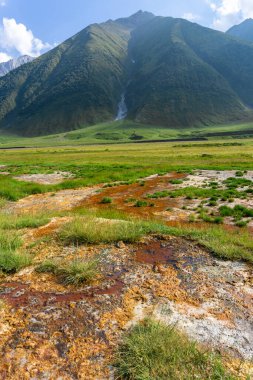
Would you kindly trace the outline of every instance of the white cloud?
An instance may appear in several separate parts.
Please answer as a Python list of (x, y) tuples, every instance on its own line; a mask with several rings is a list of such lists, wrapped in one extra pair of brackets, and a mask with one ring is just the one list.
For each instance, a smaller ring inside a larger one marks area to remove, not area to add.
[(224, 31), (233, 25), (237, 24), (248, 18), (253, 18), (253, 0), (214, 0), (212, 1), (207, 1), (211, 9), (215, 14), (212, 26), (217, 29)]
[(5, 5), (6, 7), (6, 1), (4, 0), (0, 0), (0, 6), (4, 7)]
[(200, 19), (201, 18), (197, 15), (190, 12), (186, 12), (188, 13), (184, 13), (182, 17), (183, 18), (189, 21), (196, 21)]
[(0, 63), (6, 62), (10, 60), (11, 59), (13, 58), (9, 55), (3, 52), (0, 52)]
[(3, 18), (3, 24), (0, 30), (0, 47), (6, 50), (7, 52), (15, 50), (20, 54), (23, 55), (39, 56), (42, 52), (51, 48), (51, 45), (43, 42), (39, 39), (34, 36), (31, 30), (27, 29), (25, 25), (21, 23), (17, 23), (14, 18), (10, 19), (6, 18)]

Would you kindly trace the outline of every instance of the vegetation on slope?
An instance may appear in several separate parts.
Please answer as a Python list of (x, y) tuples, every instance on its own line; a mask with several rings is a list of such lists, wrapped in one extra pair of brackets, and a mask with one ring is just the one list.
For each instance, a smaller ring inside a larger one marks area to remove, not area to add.
[(236, 25), (230, 28), (227, 32), (230, 35), (234, 37), (237, 37), (243, 40), (250, 41), (248, 42), (253, 42), (253, 21), (252, 19), (248, 19), (237, 25)]
[[(250, 114), (247, 107), (252, 107), (253, 89), (253, 45), (229, 36), (180, 19), (157, 17), (145, 12), (140, 12), (132, 17), (90, 26), (49, 52), (0, 79), (0, 127), (6, 131), (28, 136), (35, 136), (66, 131), (114, 119), (121, 94), (125, 92), (129, 118), (146, 124), (163, 125), (172, 128), (206, 125), (248, 118)], [(117, 132), (113, 131), (112, 140), (117, 139)]]

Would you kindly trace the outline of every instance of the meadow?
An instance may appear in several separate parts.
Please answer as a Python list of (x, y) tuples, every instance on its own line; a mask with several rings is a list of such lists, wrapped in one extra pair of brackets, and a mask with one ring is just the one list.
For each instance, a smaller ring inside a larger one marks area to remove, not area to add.
[[(16, 149), (8, 150), (0, 150), (0, 165), (7, 165), (2, 170), (7, 171), (9, 175), (0, 175), (0, 195), (2, 204), (9, 200), (14, 201), (29, 195), (38, 193), (53, 192), (63, 189), (71, 189), (98, 184), (105, 184), (110, 187), (116, 183), (121, 184), (130, 184), (140, 179), (157, 173), (161, 175), (173, 171), (189, 173), (196, 169), (235, 170), (240, 171), (253, 169), (253, 139), (230, 140), (219, 140), (208, 142), (180, 143), (162, 142), (164, 143), (127, 144), (100, 146), (66, 147)], [(197, 233), (191, 225), (185, 232), (185, 226), (169, 232), (177, 235), (192, 236), (199, 240), (211, 249), (216, 248), (217, 256), (237, 258), (243, 257), (247, 260), (252, 261), (251, 256), (247, 250), (251, 247), (250, 238), (245, 239), (245, 251), (239, 243), (240, 249), (236, 252), (236, 245), (231, 241), (229, 249), (228, 236), (223, 236), (226, 242), (224, 250), (217, 243), (221, 238), (220, 233), (227, 235), (223, 230), (222, 226), (215, 226), (215, 232), (210, 222), (210, 227)], [(225, 190), (220, 190), (212, 187), (207, 189), (189, 188), (181, 189), (159, 194), (147, 195), (148, 198), (157, 198), (165, 196), (184, 196), (190, 198), (210, 198), (214, 205), (219, 197), (239, 196), (236, 187)], [(12, 178), (21, 174), (52, 173), (56, 171), (64, 171), (71, 172), (75, 177), (54, 185), (44, 185), (20, 181)], [(207, 222), (211, 220), (201, 208), (200, 213), (202, 220)], [(218, 223), (226, 210), (221, 209), (219, 216), (214, 221)], [(236, 183), (232, 185), (237, 187), (241, 180), (237, 177)], [(245, 197), (247, 193), (241, 192), (239, 197)], [(115, 209), (115, 205), (110, 205), (111, 210)], [(147, 204), (153, 199), (147, 199)], [(140, 202), (140, 207), (145, 205)]]
[[(81, 186), (89, 186), (99, 183), (104, 183), (118, 181), (133, 181), (157, 173), (165, 173), (171, 171), (190, 171), (196, 169), (206, 169), (225, 170), (229, 169), (244, 170), (249, 170), (253, 168), (253, 139), (225, 139), (203, 142), (180, 143), (170, 142), (154, 143), (87, 146), (73, 147), (75, 146), (39, 148), (13, 149), (0, 149), (0, 165), (7, 165), (8, 169), (1, 169), (10, 173), (9, 175), (0, 175), (0, 196), (7, 199), (16, 200), (30, 194), (69, 188), (77, 188)], [(12, 177), (22, 174), (51, 173), (56, 171), (65, 171), (73, 173), (75, 178), (67, 180), (61, 184), (48, 186), (15, 181)]]
[[(101, 244), (123, 244), (123, 248), (130, 244), (138, 244), (139, 240), (149, 235), (158, 236), (173, 236), (195, 242), (216, 258), (253, 262), (253, 243), (251, 233), (243, 219), (253, 217), (253, 210), (249, 208), (224, 206), (220, 207), (218, 216), (209, 217), (212, 208), (222, 199), (229, 202), (231, 197), (242, 199), (251, 198), (252, 181), (241, 178), (245, 172), (253, 169), (253, 139), (249, 138), (210, 139), (203, 141), (110, 144), (104, 145), (73, 145), (17, 149), (0, 149), (0, 209), (0, 275), (5, 279), (26, 267), (33, 266), (36, 277), (48, 275), (51, 282), (57, 281), (63, 286), (72, 286), (77, 288), (101, 280), (101, 257), (94, 257), (85, 261), (79, 257), (67, 259), (60, 256), (56, 259), (50, 255), (38, 260), (32, 251), (42, 243), (49, 247), (56, 247), (61, 251), (64, 247), (81, 246), (95, 247)], [(121, 345), (117, 349), (112, 363), (121, 377), (126, 379), (149, 378), (188, 378), (186, 373), (182, 372), (182, 365), (187, 361), (188, 365), (185, 370), (200, 378), (221, 379), (235, 379), (223, 366), (220, 357), (204, 351), (180, 333), (170, 327), (146, 320), (126, 333)], [(120, 185), (129, 186), (136, 183), (139, 188), (147, 188), (145, 177), (157, 174), (162, 177), (167, 173), (188, 174), (201, 169), (217, 170), (236, 170), (236, 177), (225, 181), (225, 189), (221, 189), (214, 183), (206, 188), (191, 187), (177, 188), (184, 179), (174, 179), (165, 183), (175, 186), (175, 190), (147, 193), (144, 199), (132, 199), (132, 209), (138, 210), (135, 217), (119, 210), (110, 191)], [(16, 201), (29, 195), (51, 192), (52, 197), (60, 190), (93, 186), (102, 185), (97, 196), (100, 197), (93, 206), (85, 205), (67, 211), (49, 212), (45, 210), (29, 215), (5, 214), (4, 208), (9, 206), (9, 201)], [(195, 223), (195, 219), (188, 223), (171, 225), (167, 224), (161, 219), (138, 216), (138, 212), (144, 209), (152, 209), (162, 198), (175, 198), (193, 199), (203, 203), (203, 198), (208, 203), (198, 208), (202, 223)], [(27, 230), (36, 229), (47, 224), (53, 217), (68, 218), (67, 222), (54, 234), (45, 237), (44, 243), (39, 239), (24, 248), (23, 235)], [(69, 179), (64, 179), (62, 183), (46, 185), (18, 180), (13, 178), (25, 174), (48, 174), (57, 172), (69, 172), (74, 176)], [(231, 229), (225, 229), (222, 220), (226, 217), (232, 217), (241, 224)], [(150, 349), (143, 352), (143, 341)], [(248, 185), (248, 192), (239, 188)], [(205, 210), (209, 206), (209, 215)], [(139, 354), (136, 361), (136, 349)]]
[(127, 120), (122, 121), (117, 121), (101, 123), (91, 126), (83, 126), (79, 129), (68, 132), (35, 137), (23, 137), (1, 131), (0, 138), (0, 148), (17, 147), (40, 147), (71, 146), (94, 145), (98, 145), (130, 143), (145, 143), (145, 141), (152, 141), (181, 140), (186, 142), (191, 140), (209, 141), (220, 139), (225, 139), (248, 138), (253, 137), (253, 122), (246, 122), (238, 124), (210, 125), (193, 128), (169, 128), (162, 126), (143, 124)]

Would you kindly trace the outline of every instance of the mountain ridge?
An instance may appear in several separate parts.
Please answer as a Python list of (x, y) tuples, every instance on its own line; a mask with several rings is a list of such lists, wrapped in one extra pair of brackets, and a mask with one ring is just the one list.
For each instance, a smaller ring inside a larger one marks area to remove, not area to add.
[(11, 71), (21, 66), (34, 60), (34, 57), (32, 57), (28, 55), (24, 55), (19, 57), (8, 60), (10, 61), (0, 63), (0, 77), (1, 77), (7, 74)]
[(227, 32), (227, 34), (232, 35), (230, 36), (236, 37), (249, 42), (253, 42), (253, 19), (251, 18), (244, 20), (243, 22), (230, 28)]
[[(5, 130), (27, 136), (33, 136), (67, 131), (101, 122), (115, 120), (120, 100), (124, 93), (129, 119), (150, 124), (156, 124), (179, 128), (229, 122), (248, 118), (253, 104), (253, 47), (248, 42), (241, 42), (230, 36), (198, 25), (185, 20), (168, 17), (155, 16), (148, 12), (140, 11), (130, 17), (90, 25), (55, 48), (32, 62), (17, 69), (0, 79), (0, 127)], [(241, 63), (245, 61), (243, 69)]]

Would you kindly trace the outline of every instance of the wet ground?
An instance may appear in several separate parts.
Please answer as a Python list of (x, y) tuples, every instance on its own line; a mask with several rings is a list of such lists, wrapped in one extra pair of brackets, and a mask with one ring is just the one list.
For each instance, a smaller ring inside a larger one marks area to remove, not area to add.
[[(125, 331), (135, 323), (147, 316), (152, 316), (182, 330), (205, 347), (212, 348), (222, 353), (229, 368), (241, 379), (253, 378), (253, 267), (243, 263), (217, 260), (195, 243), (181, 238), (158, 236), (150, 236), (135, 244), (125, 244), (121, 243), (95, 246), (64, 247), (55, 240), (55, 233), (60, 226), (68, 221), (69, 217), (53, 219), (47, 226), (25, 231), (25, 244), (34, 256), (34, 265), (48, 258), (63, 259), (69, 261), (79, 258), (86, 259), (99, 257), (101, 275), (94, 279), (93, 284), (79, 287), (63, 286), (53, 275), (37, 273), (34, 266), (26, 268), (14, 275), (2, 277), (0, 283), (0, 349), (2, 356), (0, 364), (0, 379), (67, 379), (115, 379), (111, 365), (116, 347)], [(184, 178), (185, 174), (174, 173), (164, 176), (154, 176), (140, 183), (105, 188), (99, 187), (75, 190), (64, 190), (54, 194), (34, 195), (9, 206), (12, 212), (30, 212), (44, 208), (55, 211), (86, 207), (115, 208), (142, 218), (164, 218), (170, 222), (187, 219), (187, 211), (181, 210), (183, 200), (166, 198), (154, 200), (155, 206), (135, 207), (133, 199), (143, 201), (148, 193), (173, 188), (170, 179)], [(101, 204), (101, 199), (109, 196), (114, 200), (112, 205)], [(184, 200), (193, 208), (196, 200)]]
[(102, 275), (93, 285), (79, 288), (63, 287), (52, 275), (36, 273), (33, 268), (25, 269), (8, 279), (3, 280), (0, 285), (0, 298), (3, 303), (0, 312), (2, 320), (0, 334), (0, 343), (2, 355), (0, 370), (2, 378), (11, 379), (29, 378), (44, 379), (109, 379), (111, 370), (109, 364), (112, 359), (113, 351), (125, 329), (146, 316), (153, 316), (168, 323), (175, 324), (193, 338), (205, 345), (214, 347), (221, 352), (230, 354), (234, 359), (230, 362), (245, 379), (246, 370), (253, 369), (249, 362), (253, 354), (253, 294), (252, 290), (253, 270), (245, 264), (219, 261), (214, 259), (194, 243), (183, 239), (155, 237), (146, 238), (136, 245), (106, 245), (94, 247), (65, 247), (63, 250), (54, 243), (44, 243), (36, 248), (41, 257), (59, 256), (84, 258), (99, 255)]

